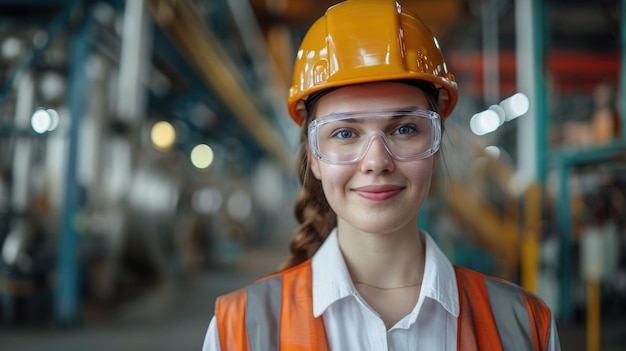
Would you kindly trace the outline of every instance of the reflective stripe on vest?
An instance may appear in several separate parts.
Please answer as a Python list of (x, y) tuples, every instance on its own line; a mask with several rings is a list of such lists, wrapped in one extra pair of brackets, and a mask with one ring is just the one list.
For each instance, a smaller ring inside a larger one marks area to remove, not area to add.
[(248, 287), (218, 298), (216, 305), (216, 315), (218, 323), (218, 331), (222, 351), (232, 350), (243, 351), (274, 351), (278, 350), (289, 351), (329, 351), (327, 339), (322, 317), (318, 318), (313, 318), (311, 260), (302, 264), (254, 283)]
[(547, 350), (551, 325), (551, 317), (549, 309), (541, 300), (518, 286), (506, 281), (488, 276), (460, 267), (455, 268), (459, 293), (460, 311), (457, 334), (458, 350), (535, 350), (542, 351)]
[(278, 350), (280, 337), (281, 293), (282, 295), (282, 277), (278, 276), (273, 278), (257, 282), (248, 287), (246, 303), (246, 316), (245, 321), (249, 344), (251, 350)]
[[(246, 288), (219, 298), (216, 305), (219, 337), (222, 351), (238, 350), (253, 351), (279, 350), (284, 351), (329, 351), (328, 344), (322, 318), (313, 318), (311, 260), (302, 264), (254, 283)], [(514, 284), (496, 278), (492, 278), (461, 267), (455, 267), (459, 291), (460, 313), (458, 320), (457, 350), (532, 350), (545, 351), (548, 345), (551, 319), (549, 310), (542, 301)]]

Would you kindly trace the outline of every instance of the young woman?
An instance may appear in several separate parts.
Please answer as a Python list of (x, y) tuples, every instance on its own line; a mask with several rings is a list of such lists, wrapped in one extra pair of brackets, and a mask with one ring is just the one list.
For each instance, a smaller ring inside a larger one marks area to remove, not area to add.
[(541, 300), (513, 284), (452, 265), (428, 234), (418, 230), (417, 215), (427, 196), (438, 159), (441, 139), (441, 119), (449, 115), (456, 103), (457, 91), (454, 76), (448, 72), (436, 40), (419, 19), (392, 0), (349, 0), (331, 7), (309, 30), (300, 47), (294, 69), (294, 83), (290, 91), (289, 110), (294, 120), (302, 126), (299, 173), (303, 188), (294, 209), (301, 224), (291, 244), (292, 256), (280, 271), (236, 292), (220, 297), (204, 343), (204, 350), (560, 350), (553, 316)]

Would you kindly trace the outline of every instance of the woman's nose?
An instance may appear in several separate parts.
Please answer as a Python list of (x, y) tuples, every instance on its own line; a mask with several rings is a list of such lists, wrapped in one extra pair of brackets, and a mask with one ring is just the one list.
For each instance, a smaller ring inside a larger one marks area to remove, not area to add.
[(391, 154), (390, 154), (383, 138), (378, 135), (374, 135), (369, 143), (361, 161), (361, 169), (363, 172), (384, 173), (388, 173), (394, 170), (394, 160)]

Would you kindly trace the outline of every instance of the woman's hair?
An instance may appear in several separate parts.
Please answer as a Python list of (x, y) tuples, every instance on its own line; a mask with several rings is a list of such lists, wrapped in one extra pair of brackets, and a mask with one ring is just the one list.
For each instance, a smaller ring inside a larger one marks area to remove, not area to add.
[[(291, 257), (279, 266), (279, 272), (297, 265), (312, 257), (337, 223), (337, 217), (327, 201), (323, 191), (321, 182), (312, 175), (308, 139), (308, 124), (315, 117), (316, 103), (321, 97), (336, 88), (332, 88), (318, 93), (309, 97), (306, 102), (307, 117), (302, 124), (297, 165), (298, 175), (302, 188), (295, 202), (294, 210), (296, 218), (300, 224), (291, 240), (290, 246)], [(438, 90), (429, 82), (403, 80), (399, 82), (415, 86), (423, 90), (426, 94), (430, 107), (433, 111), (438, 112), (437, 99)]]
[(295, 202), (294, 211), (296, 218), (300, 224), (290, 242), (291, 257), (279, 267), (280, 271), (297, 265), (309, 259), (319, 248), (330, 232), (336, 225), (336, 215), (328, 203), (323, 192), (321, 181), (315, 178), (311, 171), (310, 156), (308, 141), (308, 124), (315, 114), (315, 103), (323, 94), (309, 97), (307, 105), (307, 118), (303, 121), (300, 136), (300, 144), (298, 154), (297, 169), (299, 180), (302, 186), (301, 190)]

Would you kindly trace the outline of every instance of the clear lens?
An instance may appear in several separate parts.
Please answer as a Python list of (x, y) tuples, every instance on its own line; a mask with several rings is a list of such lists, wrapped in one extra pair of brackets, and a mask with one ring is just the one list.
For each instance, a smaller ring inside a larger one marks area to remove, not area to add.
[(315, 157), (328, 163), (341, 164), (353, 163), (361, 159), (375, 139), (382, 141), (389, 154), (397, 160), (403, 161), (423, 159), (432, 155), (438, 150), (441, 138), (440, 117), (434, 112), (412, 108), (407, 109), (366, 113), (352, 113), (334, 114), (312, 121), (308, 128), (310, 148)]

